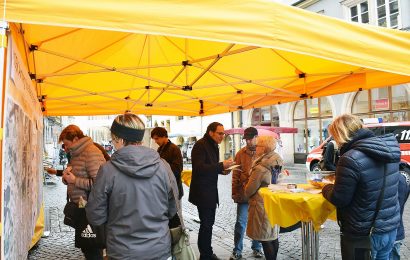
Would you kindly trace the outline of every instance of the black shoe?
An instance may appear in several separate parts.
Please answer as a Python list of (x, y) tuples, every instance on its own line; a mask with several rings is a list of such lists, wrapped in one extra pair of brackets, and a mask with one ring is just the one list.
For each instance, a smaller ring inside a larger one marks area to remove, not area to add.
[(211, 257), (206, 257), (206, 258), (202, 256), (200, 256), (199, 260), (221, 260), (223, 259), (219, 258), (214, 254), (213, 253)]

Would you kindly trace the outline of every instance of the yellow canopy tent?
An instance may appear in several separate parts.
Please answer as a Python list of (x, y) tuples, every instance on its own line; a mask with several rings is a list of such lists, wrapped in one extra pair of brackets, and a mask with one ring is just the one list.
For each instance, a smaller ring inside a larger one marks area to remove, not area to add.
[(130, 0), (80, 0), (66, 1), (44, 0), (7, 0), (5, 10), (5, 20), (12, 23), (9, 28), (20, 35), (28, 49), (27, 54), (33, 78), (37, 80), (37, 94), (44, 98), (45, 115), (68, 115), (119, 114), (127, 110), (140, 114), (195, 115), (208, 115), (310, 98), (410, 82), (410, 33), (366, 25), (354, 24), (265, 0), (199, 0), (195, 1), (157, 0), (146, 1)]

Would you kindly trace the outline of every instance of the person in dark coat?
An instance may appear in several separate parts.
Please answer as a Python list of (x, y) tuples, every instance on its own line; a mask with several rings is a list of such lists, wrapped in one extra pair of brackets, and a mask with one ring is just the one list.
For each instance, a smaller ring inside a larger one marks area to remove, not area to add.
[(339, 154), (338, 149), (336, 142), (332, 139), (326, 144), (326, 147), (323, 152), (323, 168), (320, 164), (322, 172), (323, 171), (334, 171), (336, 170), (336, 166), (338, 159)]
[(400, 165), (400, 172), (401, 174), (399, 182), (398, 195), (400, 206), (400, 216), (401, 216), (399, 229), (398, 227), (397, 231), (396, 240), (393, 247), (390, 257), (391, 260), (400, 260), (400, 248), (405, 237), (405, 231), (402, 216), (404, 211), (404, 207), (407, 200), (409, 196), (410, 190), (410, 164), (403, 162)]
[(151, 133), (151, 137), (156, 143), (159, 147), (157, 150), (161, 158), (165, 159), (170, 165), (176, 179), (178, 187), (179, 195), (179, 199), (181, 199), (183, 195), (183, 190), (181, 178), (181, 174), (183, 169), (183, 160), (181, 151), (178, 146), (173, 143), (169, 140), (167, 130), (162, 127), (155, 127)]
[[(400, 207), (398, 199), (399, 165), (401, 153), (397, 140), (393, 134), (382, 136), (375, 136), (372, 131), (365, 128), (358, 117), (346, 114), (336, 118), (329, 127), (329, 131), (340, 148), (340, 155), (335, 174), (335, 183), (327, 185), (322, 189), (322, 193), (325, 198), (337, 207), (337, 217), (341, 232), (341, 243), (342, 259), (368, 259), (371, 251), (371, 259), (388, 259), (393, 246), (400, 221)], [(356, 239), (370, 237), (370, 246), (360, 246)], [(380, 209), (376, 215), (377, 204), (379, 197), (382, 195)], [(384, 181), (384, 174), (386, 175), (384, 191), (381, 193)], [(373, 226), (373, 220), (376, 216)]]
[(219, 202), (217, 184), (219, 174), (226, 174), (230, 172), (223, 171), (235, 163), (230, 159), (219, 163), (219, 149), (218, 145), (222, 142), (225, 134), (223, 125), (217, 122), (213, 122), (208, 126), (204, 137), (197, 141), (194, 146), (191, 153), (192, 163), (192, 177), (189, 196), (189, 201), (197, 206), (200, 220), (200, 227), (198, 235), (198, 246), (201, 260), (219, 259), (214, 253), (211, 245), (212, 235), (212, 229), (215, 219), (216, 207)]

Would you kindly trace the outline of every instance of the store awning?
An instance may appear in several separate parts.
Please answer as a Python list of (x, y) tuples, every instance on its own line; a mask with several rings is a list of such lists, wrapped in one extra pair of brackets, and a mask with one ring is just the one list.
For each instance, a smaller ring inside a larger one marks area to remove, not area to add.
[(6, 20), (14, 23), (9, 26), (19, 43), (25, 41), (32, 76), (36, 81), (38, 95), (42, 97), (46, 115), (71, 115), (118, 114), (128, 111), (140, 114), (185, 115), (195, 116), (215, 114), (293, 101), (410, 82), (410, 33), (402, 31), (351, 23), (266, 0), (200, 0), (196, 1), (156, 0), (147, 1), (129, 0), (81, 0), (66, 1), (44, 0), (7, 0), (5, 13)]

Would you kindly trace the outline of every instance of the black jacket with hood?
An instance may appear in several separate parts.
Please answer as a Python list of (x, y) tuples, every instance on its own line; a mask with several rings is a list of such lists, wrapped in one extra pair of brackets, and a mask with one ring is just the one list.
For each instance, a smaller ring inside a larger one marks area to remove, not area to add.
[(122, 148), (113, 154), (110, 161), (105, 164), (100, 168), (96, 181), (90, 194), (86, 209), (87, 217), (90, 223), (96, 225), (106, 224), (107, 234), (107, 255), (114, 259), (166, 259), (171, 256), (171, 239), (168, 225), (169, 219), (176, 214), (176, 207), (166, 166), (166, 162), (160, 158), (158, 153), (152, 149), (141, 146), (129, 145)]
[(322, 192), (323, 196), (337, 207), (337, 215), (341, 231), (357, 235), (365, 235), (369, 234), (376, 207), (377, 201), (381, 192), (383, 182), (384, 166), (386, 164), (386, 181), (384, 194), (379, 212), (375, 221), (373, 233), (386, 233), (398, 228), (400, 220), (400, 208), (398, 198), (399, 166), (401, 152), (396, 138), (391, 134), (383, 136), (375, 136), (369, 129), (359, 129), (352, 139), (341, 147), (340, 152), (341, 155), (337, 164), (335, 184), (325, 186)]

